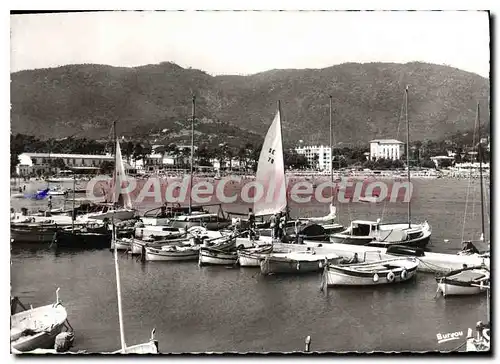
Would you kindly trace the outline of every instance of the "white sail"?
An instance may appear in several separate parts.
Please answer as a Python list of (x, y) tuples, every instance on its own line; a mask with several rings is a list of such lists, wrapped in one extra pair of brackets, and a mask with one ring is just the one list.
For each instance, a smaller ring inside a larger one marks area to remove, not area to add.
[(257, 168), (256, 179), (257, 188), (262, 189), (263, 193), (262, 197), (254, 200), (254, 212), (255, 216), (271, 215), (285, 210), (287, 205), (286, 192), (286, 183), (284, 169), (284, 164), (281, 129), (281, 121), (280, 110), (278, 110), (272, 124), (268, 131), (261, 151)]
[[(117, 140), (115, 156), (115, 174), (114, 179), (115, 183), (113, 197), (113, 201), (114, 203), (118, 202), (123, 181), (126, 181), (126, 175), (122, 157), (120, 145), (118, 140)], [(123, 195), (123, 207), (128, 209), (132, 209), (132, 205), (130, 197), (128, 193)]]

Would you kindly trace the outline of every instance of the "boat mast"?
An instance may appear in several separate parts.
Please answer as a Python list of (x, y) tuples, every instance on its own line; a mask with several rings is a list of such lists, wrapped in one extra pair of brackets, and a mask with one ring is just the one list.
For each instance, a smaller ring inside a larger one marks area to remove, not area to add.
[[(76, 177), (74, 169), (73, 171), (73, 189), (72, 208), (72, 232), (74, 235), (74, 223), (76, 215), (75, 210), (75, 195), (76, 181)], [(66, 197), (65, 198), (66, 200)]]
[(196, 98), (193, 94), (192, 101), (192, 112), (191, 133), (191, 146), (190, 167), (190, 176), (189, 197), (189, 214), (193, 213), (192, 212), (192, 194), (193, 174), (194, 152), (194, 132), (195, 110), (195, 102)]
[[(410, 130), (408, 116), (408, 86), (406, 86), (405, 93), (405, 115), (407, 127), (407, 143), (406, 150), (407, 168), (408, 188), (410, 188), (411, 181), (410, 174), (410, 161), (409, 157), (410, 145)], [(411, 195), (410, 198), (408, 202), (408, 228), (411, 228)]]
[(480, 240), (484, 242), (485, 236), (485, 231), (484, 208), (484, 202), (483, 181), (482, 166), (483, 152), (481, 140), (481, 135), (480, 112), (479, 101), (477, 104), (477, 109), (476, 118), (478, 126), (478, 137), (479, 141), (478, 148), (479, 168), (480, 180), (480, 188), (481, 210), (481, 236)]
[(112, 229), (112, 237), (114, 248), (114, 257), (116, 277), (117, 289), (118, 311), (119, 316), (120, 336), (121, 345), (122, 351), (125, 351), (126, 347), (124, 331), (123, 316), (122, 308), (121, 293), (121, 286), (119, 270), (117, 248), (115, 239), (116, 237), (115, 226), (113, 222)]
[[(286, 174), (284, 166), (284, 160), (283, 162), (283, 177), (285, 188), (285, 215), (287, 219), (289, 218), (288, 199), (287, 192), (286, 187), (287, 189), (286, 178)], [(281, 105), (280, 100), (277, 100), (277, 105), (279, 116), (280, 129), (281, 145), (282, 151), (281, 149), (282, 156), (283, 154), (283, 143), (282, 122), (281, 116), (282, 114), (281, 109)]]
[[(329, 111), (330, 133), (329, 137), (330, 145), (330, 164), (331, 186), (331, 205), (334, 205), (334, 186), (333, 181), (334, 183), (333, 170), (333, 137), (332, 116), (332, 95), (330, 95), (329, 98)], [(332, 223), (334, 223), (334, 219), (332, 219)]]

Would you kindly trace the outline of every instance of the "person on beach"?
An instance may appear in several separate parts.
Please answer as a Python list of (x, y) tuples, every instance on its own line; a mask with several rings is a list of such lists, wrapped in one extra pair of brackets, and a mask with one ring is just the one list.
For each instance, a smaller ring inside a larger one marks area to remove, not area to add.
[(51, 211), (52, 209), (52, 196), (49, 196), (48, 203), (48, 210)]

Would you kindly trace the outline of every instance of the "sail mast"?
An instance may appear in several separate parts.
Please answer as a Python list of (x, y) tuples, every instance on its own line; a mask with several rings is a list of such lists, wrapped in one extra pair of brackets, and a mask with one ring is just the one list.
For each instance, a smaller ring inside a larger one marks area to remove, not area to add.
[[(332, 116), (332, 95), (330, 95), (329, 98), (329, 111), (330, 133), (330, 164), (331, 186), (331, 205), (335, 204), (334, 203), (334, 186), (333, 181), (334, 183), (333, 170), (333, 137)], [(333, 221), (331, 222), (334, 222), (334, 218)]]
[(479, 169), (480, 179), (480, 188), (481, 210), (481, 236), (480, 240), (484, 242), (485, 236), (485, 231), (484, 208), (484, 202), (483, 181), (482, 166), (483, 152), (481, 140), (481, 135), (480, 112), (479, 101), (477, 104), (477, 109), (476, 118), (478, 126), (478, 138), (479, 142), (478, 147)]
[[(408, 188), (410, 188), (411, 181), (410, 174), (410, 161), (409, 157), (410, 145), (410, 131), (408, 115), (408, 86), (406, 86), (405, 93), (405, 113), (407, 128), (407, 145), (406, 152), (407, 166)], [(411, 197), (408, 202), (408, 228), (411, 228)]]
[(112, 229), (112, 236), (114, 248), (114, 255), (115, 269), (116, 277), (117, 291), (118, 309), (119, 319), (120, 337), (121, 347), (122, 351), (125, 351), (126, 347), (124, 331), (123, 316), (122, 308), (121, 293), (121, 286), (118, 261), (118, 256), (115, 238), (116, 238), (115, 226), (113, 222)]
[[(288, 198), (286, 188), (287, 187), (286, 180), (286, 172), (284, 167), (283, 170), (283, 177), (285, 192), (285, 213), (287, 218), (289, 218), (288, 207)], [(277, 101), (277, 105), (279, 116), (280, 133), (281, 141), (282, 150), (283, 149), (282, 134), (283, 136), (282, 129), (282, 122), (281, 114), (282, 116), (281, 109), (281, 104), (280, 100)], [(283, 150), (280, 152), (283, 154)]]
[(192, 100), (192, 106), (191, 139), (191, 145), (190, 166), (190, 176), (189, 197), (189, 214), (193, 213), (192, 212), (192, 190), (193, 178), (194, 148), (194, 132), (195, 110), (195, 99), (196, 99), (195, 95), (193, 95)]

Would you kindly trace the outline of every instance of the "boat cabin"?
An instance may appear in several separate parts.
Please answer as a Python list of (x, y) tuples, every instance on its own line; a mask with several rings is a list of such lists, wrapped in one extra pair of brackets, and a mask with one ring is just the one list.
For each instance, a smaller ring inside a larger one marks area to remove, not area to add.
[(356, 236), (373, 236), (379, 229), (379, 222), (369, 221), (359, 220), (355, 220), (351, 222), (351, 235)]

